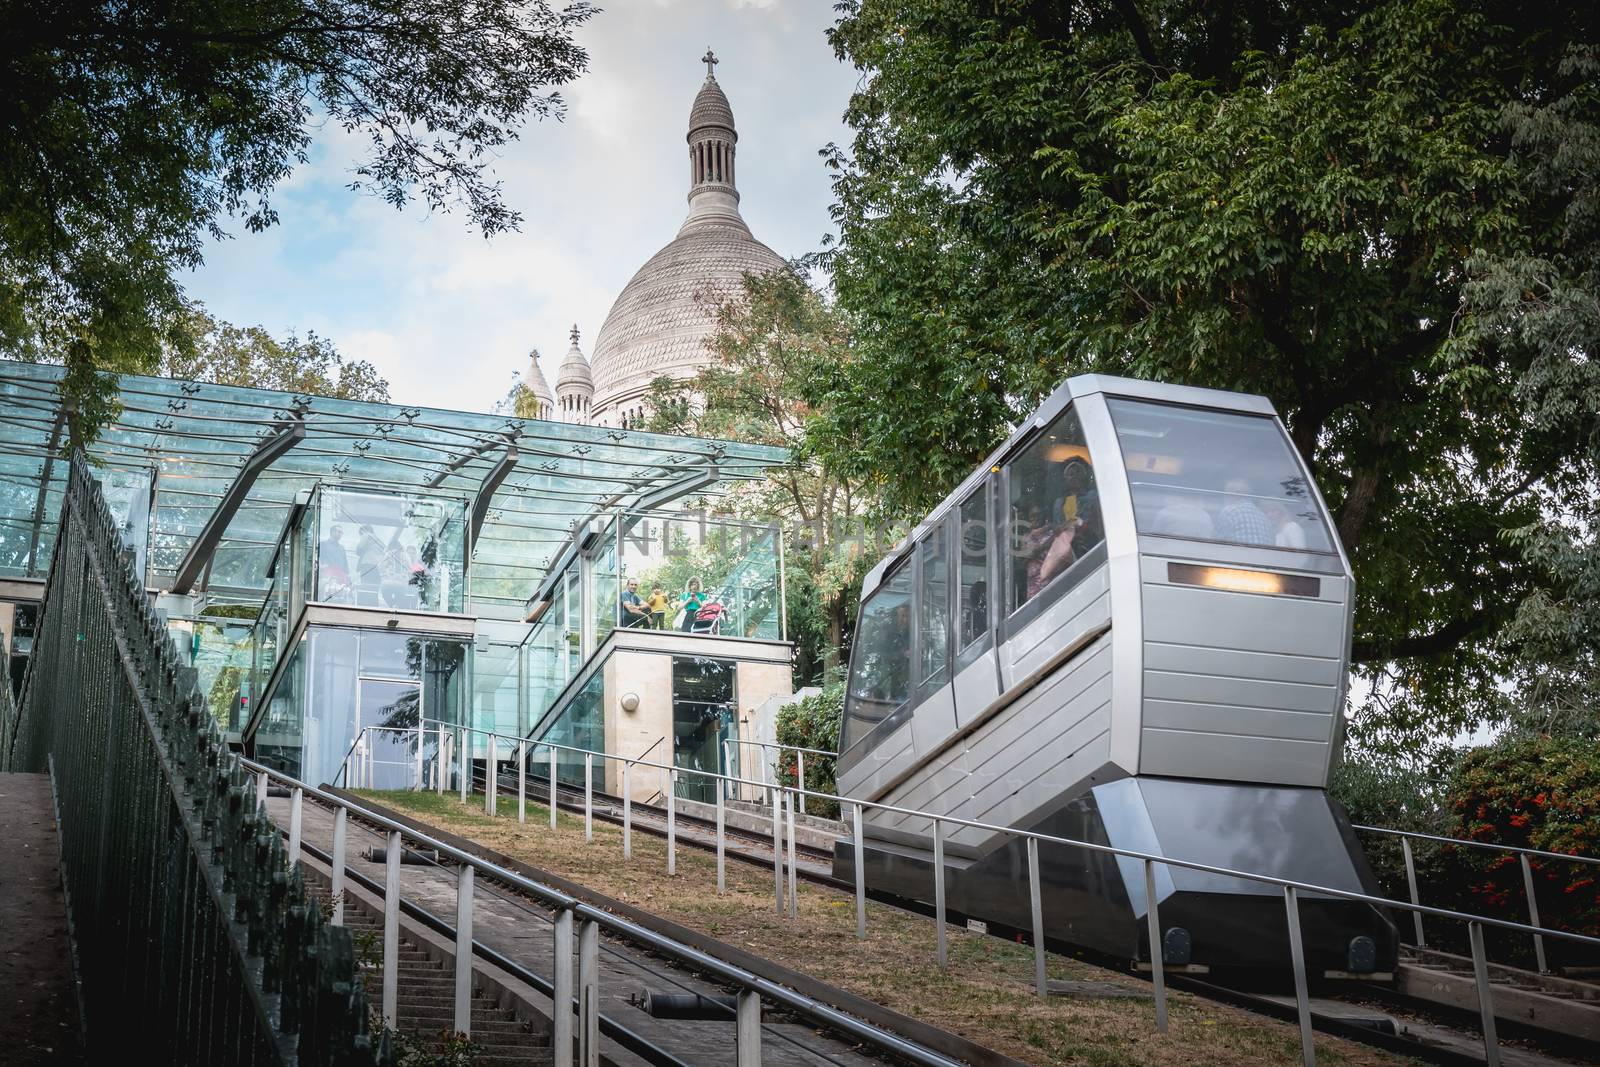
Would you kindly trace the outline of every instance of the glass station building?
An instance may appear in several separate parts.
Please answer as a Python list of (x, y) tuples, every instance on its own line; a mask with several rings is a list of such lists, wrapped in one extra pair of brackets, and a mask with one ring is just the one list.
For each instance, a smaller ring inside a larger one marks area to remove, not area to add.
[[(121, 411), (88, 450), (132, 561), (199, 675), (201, 693), (235, 745), (313, 783), (333, 781), (356, 759), (368, 783), (399, 788), (438, 780), (442, 744), (481, 762), (488, 739), (459, 726), (713, 770), (761, 731), (754, 709), (791, 691), (781, 538), (776, 527), (716, 518), (717, 500), (734, 483), (758, 478), (788, 457), (779, 449), (618, 429), (127, 376), (119, 380)], [(57, 366), (0, 361), (0, 633), (19, 679), (51, 560), (68, 469), (66, 420)], [(698, 578), (716, 617), (670, 610), (652, 627), (621, 625), (624, 583), (637, 578), (643, 597), (657, 584), (676, 606), (690, 578)], [(561, 776), (582, 775), (581, 757), (561, 758)], [(700, 786), (680, 775), (679, 790), (692, 798)], [(495, 758), (510, 759), (512, 742), (501, 742)]]

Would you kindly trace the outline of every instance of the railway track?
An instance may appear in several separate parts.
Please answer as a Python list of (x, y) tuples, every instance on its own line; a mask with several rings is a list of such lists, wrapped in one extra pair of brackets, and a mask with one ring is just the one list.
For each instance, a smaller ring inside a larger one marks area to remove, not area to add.
[[(1313, 1000), (1312, 1026), (1318, 1031), (1446, 1067), (1463, 1067), (1487, 1063), (1476, 1011), (1404, 991), (1399, 984), (1348, 980), (1324, 987)], [(1497, 1020), (1503, 1044), (1499, 1061), (1507, 1067), (1543, 1067), (1600, 1062), (1600, 1042), (1502, 1017)], [(1209, 975), (1174, 973), (1168, 970), (1169, 984), (1198, 996), (1290, 1022), (1296, 1019), (1294, 996), (1262, 991)], [(727, 859), (771, 869), (774, 863), (772, 833), (727, 824), (723, 832)], [(832, 850), (796, 842), (795, 875), (810, 883), (853, 894), (854, 884), (832, 876)], [(683, 810), (680, 804), (673, 817), (676, 841), (686, 846), (713, 853), (716, 846), (715, 821)], [(633, 802), (630, 815), (632, 830), (663, 838), (667, 837), (667, 813), (661, 805)], [(1501, 966), (1492, 987), (1498, 998), (1535, 988), (1542, 976)], [(620, 825), (624, 820), (621, 798), (595, 791), (589, 809), (594, 820)], [(1600, 984), (1557, 979), (1569, 991), (1565, 999), (1592, 1000), (1600, 1027)], [(932, 907), (868, 889), (869, 900), (932, 919)], [(558, 809), (581, 816), (586, 808), (582, 791), (560, 785), (557, 791)], [(1072, 957), (1123, 975), (1130, 973), (1125, 963), (1074, 950)], [(548, 779), (528, 779), (528, 799), (548, 804)], [(499, 801), (516, 803), (516, 776), (500, 776)], [(990, 934), (1028, 942), (1027, 933), (988, 925)], [(772, 818), (756, 804), (739, 808), (747, 818)], [(480, 771), (473, 784), (481, 789), (484, 780)], [(952, 922), (966, 921), (952, 914)]]

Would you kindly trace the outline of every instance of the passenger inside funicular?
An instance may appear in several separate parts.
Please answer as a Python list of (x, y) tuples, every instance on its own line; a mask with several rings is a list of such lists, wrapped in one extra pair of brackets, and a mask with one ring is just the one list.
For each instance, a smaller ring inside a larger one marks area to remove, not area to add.
[(1076, 412), (1069, 409), (1008, 464), (1011, 589), (1012, 610), (1031, 600), (1053, 580), (1104, 539), (1104, 529), (1092, 462)]
[(1120, 399), (1107, 400), (1122, 452), (1140, 534), (1300, 551), (1333, 552), (1332, 540), (1302, 465), (1277, 422), (1269, 417)]

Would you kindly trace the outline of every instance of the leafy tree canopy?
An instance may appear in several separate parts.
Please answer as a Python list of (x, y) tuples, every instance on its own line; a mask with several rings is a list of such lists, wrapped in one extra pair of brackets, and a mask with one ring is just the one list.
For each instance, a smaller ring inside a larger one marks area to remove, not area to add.
[(345, 361), (330, 341), (310, 331), (303, 339), (292, 333), (280, 342), (260, 326), (240, 327), (218, 320), (197, 305), (191, 307), (186, 320), (184, 343), (166, 348), (158, 373), (164, 376), (227, 385), (276, 390), (353, 400), (386, 402), (389, 398), (388, 385), (372, 364), (361, 360)]
[[(708, 345), (713, 360), (695, 376), (685, 379), (662, 378), (652, 383), (646, 428), (661, 432), (690, 433), (790, 448), (795, 461), (727, 502), (748, 515), (780, 519), (788, 533), (788, 615), (791, 635), (799, 648), (798, 677), (809, 681), (837, 662), (852, 626), (862, 576), (875, 557), (861, 522), (875, 500), (872, 486), (853, 475), (824, 466), (813, 445), (825, 416), (816, 409), (815, 400), (854, 358), (849, 321), (794, 269), (746, 275), (737, 293), (703, 293), (718, 326)], [(831, 438), (830, 449), (851, 449), (851, 436), (845, 432)]]
[(72, 428), (75, 439), (89, 438), (110, 414), (111, 389), (102, 371), (149, 371), (163, 348), (184, 343), (187, 313), (175, 275), (199, 264), (205, 239), (221, 237), (230, 217), (256, 232), (278, 221), (270, 193), (307, 156), (317, 122), (325, 120), (366, 142), (368, 152), (350, 182), (398, 206), (418, 198), (431, 209), (461, 208), (487, 236), (519, 223), (487, 169), (495, 149), (514, 139), (525, 116), (561, 115), (562, 101), (551, 89), (582, 73), (588, 60), (572, 34), (595, 10), (583, 1), (555, 9), (543, 0), (179, 0), (157, 4), (83, 0), (1, 0), (0, 82), (7, 86), (0, 104), (0, 344), (13, 355), (66, 362), (68, 388), (78, 399)]
[(1564, 600), (1556, 556), (1580, 565), (1582, 519), (1549, 534), (1553, 503), (1595, 493), (1594, 270), (1580, 231), (1595, 222), (1564, 137), (1579, 132), (1592, 159), (1597, 8), (1471, 0), (1205, 4), (1128, 0), (1069, 3), (844, 0), (832, 43), (864, 76), (846, 111), (854, 142), (831, 150), (841, 239), (830, 255), (839, 302), (856, 317), (857, 359), (825, 398), (833, 423), (854, 426), (859, 451), (831, 450), (829, 461), (858, 477), (883, 479), (892, 502), (914, 512), (936, 500), (1059, 380), (1089, 370), (1264, 393), (1273, 399), (1329, 502), (1358, 573), (1355, 659), (1376, 684), (1356, 737), (1413, 751), (1498, 711), (1497, 681), (1515, 670), (1518, 647), (1504, 629), (1528, 598)]

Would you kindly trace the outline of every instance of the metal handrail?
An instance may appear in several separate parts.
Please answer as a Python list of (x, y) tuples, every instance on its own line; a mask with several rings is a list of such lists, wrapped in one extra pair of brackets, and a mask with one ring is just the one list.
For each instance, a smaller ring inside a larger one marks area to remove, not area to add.
[[(886, 1051), (932, 1067), (960, 1067), (958, 1062), (712, 955), (668, 937), (511, 870), (499, 866), (342, 797), (306, 783), (276, 769), (246, 759), (241, 761), (251, 772), (283, 781), (299, 794), (312, 797), (388, 830), (392, 840), (403, 837), (437, 852), (465, 868), (471, 868), (527, 894), (553, 910), (573, 916), (639, 946), (752, 993)], [(399, 849), (390, 849), (391, 886), (398, 890)], [(398, 908), (398, 894), (385, 891), (385, 909)], [(741, 1006), (741, 1031), (744, 1012)]]
[[(1222, 867), (1071, 838), (1062, 837), (914, 809), (811, 791), (811, 795), (853, 806), (858, 805), (877, 810), (1023, 838), (1049, 844), (1059, 844), (1122, 857), (1165, 864), (1212, 875), (1230, 877), (1386, 907), (1418, 911), (1436, 917), (1475, 922), (1523, 933), (1549, 935), (1600, 947), (1600, 937), (1528, 925), (1516, 921), (1476, 915), (1268, 875)], [(531, 748), (544, 748), (624, 762), (680, 774), (690, 774), (742, 785), (798, 794), (798, 787), (768, 784), (714, 772), (655, 763), (551, 742), (531, 740), (458, 724), (444, 724), (455, 728), (526, 744)]]
[[(1284, 896), (1305, 1065), (1315, 1064), (1304, 946), (1300, 931), (1299, 894), (1303, 892), (1412, 913), (1420, 931), (1422, 915), (1468, 924), (1487, 1064), (1499, 1067), (1498, 1043), (1482, 928), (1489, 926), (1533, 936), (1542, 966), (1544, 936), (1600, 948), (1600, 938), (1541, 926), (1535, 910), (1531, 924), (1420, 904), (1412, 877), (1412, 900), (1404, 901), (1036, 832), (826, 793), (812, 793), (853, 808), (857, 936), (866, 937), (862, 818), (865, 808), (926, 819), (933, 823), (937, 957), (941, 970), (947, 966), (943, 847), (945, 823), (1023, 839), (1027, 853), (1037, 995), (1046, 996), (1045, 949), (1039, 867), (1039, 844), (1048, 843), (1141, 861), (1144, 868), (1157, 1030), (1167, 1032), (1164, 968), (1155, 877), (1155, 864), (1275, 886)], [(784, 911), (783, 814), (788, 816), (788, 911), (792, 917), (796, 912), (794, 811), (800, 789), (692, 768), (683, 768), (431, 719), (442, 728), (491, 737), (491, 751), (502, 738), (517, 746), (519, 814), (524, 800), (528, 751), (542, 746), (551, 753), (550, 816), (554, 827), (557, 789), (555, 758), (557, 751), (584, 756), (586, 836), (592, 838), (592, 764), (594, 757), (623, 763), (624, 857), (630, 856), (631, 798), (626, 785), (631, 766), (645, 766), (665, 772), (674, 784), (679, 773), (772, 791), (775, 894), (780, 914)], [(724, 889), (724, 809), (722, 788), (716, 788), (718, 892)], [(667, 872), (675, 873), (675, 802), (669, 787), (667, 803)], [(497, 769), (486, 769), (485, 807), (492, 815)], [(464, 799), (469, 784), (463, 776), (461, 787)]]
[(1477, 841), (1413, 831), (1352, 823), (1354, 829), (1452, 845), (1458, 845), (1487, 850), (1509, 852), (1544, 859), (1575, 862), (1583, 864), (1600, 866), (1600, 857), (1594, 857), (1529, 848), (1491, 842)]

